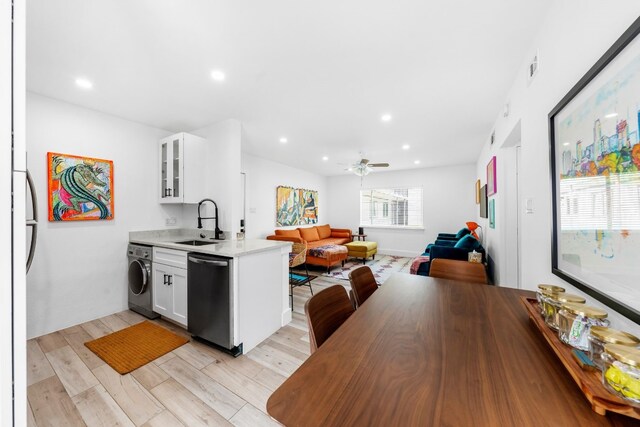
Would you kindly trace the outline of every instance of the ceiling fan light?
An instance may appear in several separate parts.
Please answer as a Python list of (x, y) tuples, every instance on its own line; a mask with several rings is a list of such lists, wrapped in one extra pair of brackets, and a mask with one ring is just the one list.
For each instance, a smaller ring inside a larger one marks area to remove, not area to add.
[(354, 166), (352, 172), (358, 176), (362, 177), (368, 175), (372, 170), (372, 168), (371, 168), (365, 164), (360, 163), (356, 166)]

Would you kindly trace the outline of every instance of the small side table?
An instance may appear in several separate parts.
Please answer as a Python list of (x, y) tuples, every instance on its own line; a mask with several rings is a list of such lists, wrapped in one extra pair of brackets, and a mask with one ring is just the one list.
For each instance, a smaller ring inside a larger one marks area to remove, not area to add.
[(352, 237), (352, 241), (355, 241), (356, 237), (358, 241), (366, 241), (367, 234), (353, 234)]

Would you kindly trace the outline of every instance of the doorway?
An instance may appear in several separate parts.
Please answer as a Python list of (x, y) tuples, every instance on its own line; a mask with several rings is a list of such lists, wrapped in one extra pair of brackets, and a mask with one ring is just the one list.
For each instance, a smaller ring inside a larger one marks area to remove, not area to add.
[(521, 129), (519, 121), (509, 135), (502, 146), (500, 155), (503, 160), (503, 177), (504, 187), (502, 210), (504, 220), (501, 227), (505, 252), (501, 277), (501, 285), (520, 289), (522, 285), (521, 280), (521, 235), (520, 228), (521, 224), (520, 181), (519, 177), (521, 164), (520, 154), (521, 140)]

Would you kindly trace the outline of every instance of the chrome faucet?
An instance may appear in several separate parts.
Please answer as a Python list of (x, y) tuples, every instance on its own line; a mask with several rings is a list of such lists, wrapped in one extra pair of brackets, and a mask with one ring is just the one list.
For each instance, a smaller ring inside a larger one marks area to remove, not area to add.
[[(220, 239), (222, 233), (218, 225), (218, 208), (216, 202), (208, 198), (206, 198), (201, 200), (198, 204), (198, 217), (197, 221), (198, 221), (197, 229), (203, 229), (202, 222), (203, 219), (215, 219), (215, 227), (214, 231), (216, 240)], [(215, 210), (215, 216), (211, 217), (201, 217), (200, 209), (202, 204), (207, 201), (213, 203)]]

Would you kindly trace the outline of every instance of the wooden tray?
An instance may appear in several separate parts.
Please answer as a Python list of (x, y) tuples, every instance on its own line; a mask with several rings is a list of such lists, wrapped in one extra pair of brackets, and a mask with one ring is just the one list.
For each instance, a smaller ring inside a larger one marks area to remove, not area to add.
[(540, 313), (539, 305), (536, 299), (522, 296), (520, 298), (528, 312), (529, 316), (533, 323), (542, 334), (553, 350), (582, 391), (596, 413), (604, 416), (609, 411), (640, 419), (640, 409), (632, 406), (629, 403), (608, 391), (602, 383), (600, 370), (590, 371), (583, 370), (573, 358), (571, 353), (572, 347), (561, 342), (557, 333), (548, 327), (545, 323)]

